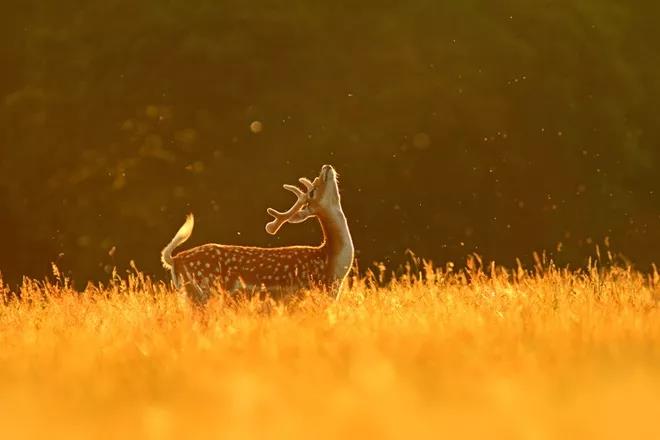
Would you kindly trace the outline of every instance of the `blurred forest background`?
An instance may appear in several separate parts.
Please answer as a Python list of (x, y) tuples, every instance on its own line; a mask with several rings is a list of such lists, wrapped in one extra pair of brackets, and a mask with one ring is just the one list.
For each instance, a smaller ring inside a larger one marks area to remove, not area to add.
[(362, 269), (378, 260), (394, 266), (406, 260), (405, 249), (438, 262), (462, 262), (471, 251), (508, 266), (531, 258), (532, 251), (545, 249), (561, 264), (581, 265), (608, 236), (614, 248), (644, 270), (660, 257), (660, 135), (658, 111), (660, 107), (660, 3), (655, 1), (561, 0), (355, 2), (172, 0), (26, 1), (3, 3), (0, 25), (0, 220), (2, 227), (0, 269), (8, 282), (49, 274), (52, 260), (80, 285), (89, 280), (106, 280), (114, 265), (123, 271), (133, 259), (139, 268), (166, 280), (169, 275), (160, 267), (159, 252), (191, 211), (198, 222), (189, 245), (213, 242), (260, 245), (315, 244), (321, 237), (316, 223), (285, 227), (276, 238), (265, 234), (266, 206), (287, 209), (294, 200), (280, 185), (316, 175), (323, 163), (332, 163), (340, 173), (344, 205)]

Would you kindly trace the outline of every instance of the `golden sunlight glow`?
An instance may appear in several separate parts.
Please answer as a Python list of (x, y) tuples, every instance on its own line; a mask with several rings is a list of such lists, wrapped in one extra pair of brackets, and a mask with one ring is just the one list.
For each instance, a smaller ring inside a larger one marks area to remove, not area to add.
[(261, 299), (239, 299), (218, 295), (202, 311), (195, 308), (168, 289), (140, 275), (124, 280), (117, 278), (108, 286), (75, 293), (61, 280), (57, 285), (25, 282), (20, 300), (9, 298), (0, 308), (0, 416), (7, 439), (17, 436), (82, 438), (136, 436), (149, 438), (216, 437), (332, 438), (363, 435), (375, 437), (406, 438), (470, 435), (485, 438), (543, 438), (574, 437), (650, 438), (660, 433), (653, 416), (660, 403), (660, 317), (656, 303), (660, 295), (658, 287), (638, 273), (622, 269), (573, 273), (549, 269), (537, 275), (494, 269), (492, 278), (474, 266), (465, 274), (427, 268), (423, 274), (402, 276), (388, 287), (378, 287), (377, 275), (355, 280), (338, 303), (312, 292), (303, 299), (284, 304)]

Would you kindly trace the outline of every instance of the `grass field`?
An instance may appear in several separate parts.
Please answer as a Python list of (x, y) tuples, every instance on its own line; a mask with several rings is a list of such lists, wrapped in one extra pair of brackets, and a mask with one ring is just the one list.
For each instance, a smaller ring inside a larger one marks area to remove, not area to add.
[(354, 280), (337, 303), (311, 292), (303, 299), (283, 305), (257, 299), (241, 300), (218, 296), (203, 310), (196, 310), (163, 285), (135, 275), (78, 293), (68, 288), (66, 281), (25, 282), (20, 300), (5, 291), (6, 301), (0, 305), (0, 427), (3, 439), (30, 438), (318, 438), (452, 438), (463, 436), (486, 438), (660, 438), (660, 311), (660, 280), (657, 274), (643, 274), (624, 268), (591, 268), (576, 272), (541, 267), (532, 273), (491, 268), (481, 270), (475, 260), (468, 271), (436, 270), (427, 265), (382, 287), (376, 275)]

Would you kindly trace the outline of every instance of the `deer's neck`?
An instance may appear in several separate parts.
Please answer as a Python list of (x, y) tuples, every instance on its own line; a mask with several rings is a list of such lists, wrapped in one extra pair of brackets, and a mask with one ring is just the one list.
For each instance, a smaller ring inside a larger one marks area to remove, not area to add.
[(328, 258), (329, 268), (329, 275), (333, 277), (333, 281), (337, 280), (342, 281), (352, 266), (354, 250), (352, 240), (345, 215), (340, 207), (336, 207), (318, 216), (323, 233), (324, 241), (322, 246)]

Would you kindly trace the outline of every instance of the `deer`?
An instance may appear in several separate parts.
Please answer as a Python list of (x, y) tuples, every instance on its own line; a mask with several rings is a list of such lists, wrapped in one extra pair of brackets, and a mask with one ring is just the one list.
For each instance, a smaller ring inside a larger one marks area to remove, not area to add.
[(298, 224), (315, 217), (320, 223), (323, 239), (319, 246), (259, 247), (208, 243), (172, 255), (175, 249), (188, 240), (194, 227), (194, 216), (190, 214), (168, 245), (162, 250), (161, 259), (164, 267), (170, 271), (174, 288), (183, 292), (196, 303), (205, 303), (214, 287), (230, 293), (241, 291), (250, 293), (265, 292), (277, 296), (318, 287), (338, 299), (345, 280), (353, 264), (354, 248), (346, 217), (342, 208), (338, 185), (338, 174), (331, 165), (323, 165), (319, 175), (312, 181), (303, 176), (297, 180), (304, 186), (304, 192), (299, 186), (284, 184), (283, 188), (296, 195), (296, 202), (284, 213), (268, 207), (266, 212), (274, 218), (265, 227), (267, 233), (275, 235), (285, 223)]

